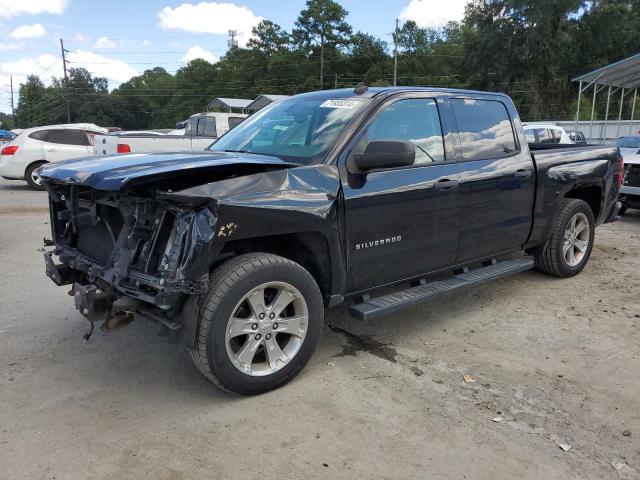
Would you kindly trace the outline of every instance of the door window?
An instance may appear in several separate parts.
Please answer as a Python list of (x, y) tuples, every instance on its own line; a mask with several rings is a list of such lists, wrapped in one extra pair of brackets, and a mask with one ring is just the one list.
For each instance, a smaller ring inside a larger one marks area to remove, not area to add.
[(88, 145), (88, 141), (83, 131), (82, 130), (68, 129), (53, 129), (49, 131), (47, 141), (50, 143), (62, 144), (71, 145), (79, 145), (84, 146)]
[(363, 151), (370, 141), (385, 140), (400, 140), (411, 141), (416, 147), (415, 165), (426, 164), (445, 161), (444, 142), (440, 120), (436, 102), (432, 99), (407, 99), (395, 102), (385, 108), (369, 126), (364, 136), (360, 141), (356, 150)]
[(517, 149), (511, 121), (506, 108), (502, 102), (493, 100), (461, 99), (452, 99), (452, 106), (458, 127), (464, 160), (475, 160), (497, 158), (509, 156), (515, 153)]
[(233, 128), (243, 121), (245, 119), (242, 117), (228, 117), (229, 130)]

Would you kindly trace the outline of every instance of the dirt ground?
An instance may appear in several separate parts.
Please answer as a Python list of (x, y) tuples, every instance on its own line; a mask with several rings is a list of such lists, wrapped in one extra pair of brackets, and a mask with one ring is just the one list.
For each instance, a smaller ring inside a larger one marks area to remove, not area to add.
[[(560, 281), (532, 271), (365, 324), (353, 319), (341, 308), (328, 312), (328, 323), (319, 350), (299, 377), (284, 388), (259, 397), (241, 398), (220, 392), (198, 373), (186, 352), (165, 343), (152, 323), (139, 322), (111, 335), (97, 330), (88, 343), (82, 338), (88, 327), (64, 289), (56, 287), (43, 273), (42, 238), (49, 235), (45, 193), (29, 192), (21, 183), (0, 182), (0, 478), (5, 479), (227, 479), (379, 478), (392, 479), (593, 479), (640, 478), (640, 212), (631, 212), (620, 222), (598, 228), (592, 259), (581, 276)], [(464, 374), (472, 375), (476, 383), (464, 383)]]

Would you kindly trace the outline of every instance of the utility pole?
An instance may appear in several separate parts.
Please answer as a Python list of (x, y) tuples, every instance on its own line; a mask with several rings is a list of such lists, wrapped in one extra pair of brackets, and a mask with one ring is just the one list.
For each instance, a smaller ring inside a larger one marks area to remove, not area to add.
[(338, 87), (338, 75), (336, 72), (334, 75), (334, 89), (337, 89)]
[(64, 88), (67, 106), (67, 123), (71, 123), (70, 106), (70, 102), (68, 84), (67, 62), (65, 54), (69, 52), (64, 48), (63, 40), (64, 39), (60, 38), (60, 42), (62, 58), (63, 67), (64, 75)]
[(321, 37), (320, 42), (320, 90), (323, 90), (324, 64), (324, 38)]
[(16, 128), (15, 118), (14, 99), (14, 95), (13, 84), (12, 75), (10, 75), (10, 81), (11, 101), (12, 122), (12, 129)]
[(393, 86), (397, 86), (397, 73), (398, 51), (398, 39), (399, 25), (399, 21), (400, 20), (396, 19), (395, 31), (394, 36), (394, 67), (393, 82)]

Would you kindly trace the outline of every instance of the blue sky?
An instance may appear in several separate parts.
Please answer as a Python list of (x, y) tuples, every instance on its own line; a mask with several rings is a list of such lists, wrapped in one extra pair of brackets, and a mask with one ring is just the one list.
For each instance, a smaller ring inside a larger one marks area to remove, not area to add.
[[(218, 2), (199, 1), (139, 0), (0, 0), (0, 111), (10, 112), (8, 77), (13, 74), (15, 91), (28, 74), (38, 74), (47, 84), (53, 76), (62, 76), (59, 38), (63, 38), (73, 66), (83, 66), (96, 75), (108, 77), (111, 89), (131, 77), (157, 65), (174, 72), (189, 60), (200, 57), (212, 62), (227, 50), (228, 29), (237, 29), (241, 45), (249, 38), (251, 27), (262, 19), (270, 19), (290, 32), (299, 13), (305, 7), (305, 0), (225, 0)], [(462, 17), (466, 0), (337, 0), (349, 13), (348, 20), (354, 28), (377, 36), (388, 41), (396, 18), (414, 20), (422, 26), (436, 26)]]

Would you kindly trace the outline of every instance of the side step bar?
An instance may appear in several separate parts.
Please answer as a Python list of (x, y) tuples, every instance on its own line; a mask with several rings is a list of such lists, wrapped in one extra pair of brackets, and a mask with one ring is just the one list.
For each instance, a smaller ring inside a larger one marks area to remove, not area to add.
[(451, 293), (470, 287), (477, 286), (499, 278), (505, 277), (531, 269), (535, 266), (533, 259), (527, 258), (518, 259), (494, 263), (489, 265), (461, 273), (444, 280), (425, 283), (412, 287), (374, 298), (365, 297), (362, 302), (350, 306), (349, 310), (351, 315), (361, 320), (369, 320), (380, 316), (389, 314), (440, 295)]

